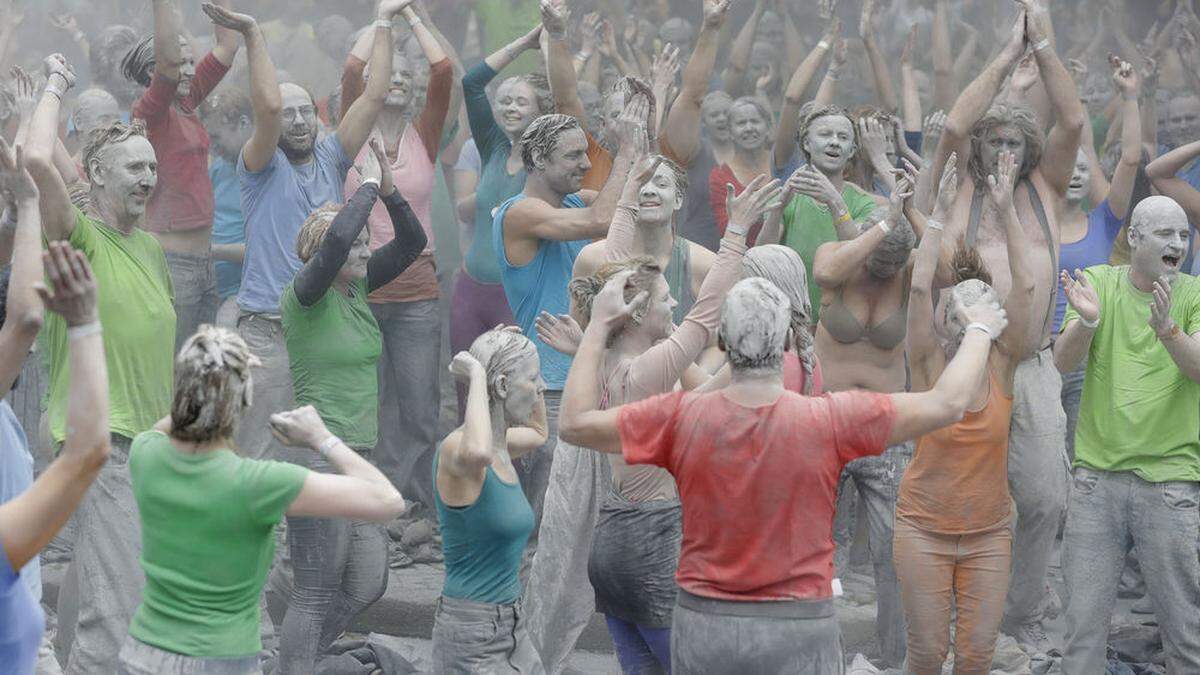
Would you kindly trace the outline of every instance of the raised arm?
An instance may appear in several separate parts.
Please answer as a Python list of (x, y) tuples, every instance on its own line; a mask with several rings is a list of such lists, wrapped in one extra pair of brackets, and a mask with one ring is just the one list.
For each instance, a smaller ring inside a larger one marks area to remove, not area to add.
[(155, 60), (154, 73), (178, 84), (180, 77), (180, 67), (182, 63), (182, 53), (180, 41), (180, 16), (172, 0), (152, 0), (154, 20), (154, 56)]
[(62, 528), (107, 460), (110, 448), (108, 389), (106, 366), (96, 300), (96, 284), (87, 257), (64, 242), (50, 242), (41, 259), (46, 269), (48, 286), (37, 285), (37, 291), (47, 309), (62, 316), (67, 325), (70, 381), (67, 404), (66, 437), (59, 455), (26, 492), (0, 506), (0, 547), (14, 570), (19, 569), (35, 556)]
[(708, 91), (717, 56), (721, 30), (724, 25), (731, 0), (703, 0), (703, 22), (693, 51), (683, 71), (681, 89), (666, 118), (665, 135), (675, 160), (683, 166), (689, 165), (700, 148), (701, 104)]
[[(1129, 211), (1137, 170), (1141, 160), (1141, 118), (1139, 107), (1140, 84), (1137, 72), (1129, 63), (1111, 55), (1110, 60), (1114, 66), (1113, 78), (1122, 99), (1121, 134), (1121, 155), (1117, 166), (1114, 171), (1107, 195), (1110, 208), (1116, 217), (1123, 220)], [(1090, 139), (1084, 139), (1080, 141), (1090, 145)], [(1156, 189), (1165, 194), (1164, 190), (1156, 185)]]
[(75, 226), (75, 212), (63, 177), (55, 167), (54, 154), (58, 139), (58, 122), (62, 99), (75, 81), (75, 75), (61, 55), (55, 54), (45, 60), (48, 78), (40, 100), (33, 113), (29, 127), (27, 144), (24, 149), (25, 165), (39, 192), (39, 204), (44, 238), (48, 241), (65, 240), (69, 238)]
[(1013, 202), (1013, 194), (1017, 171), (1015, 156), (1008, 152), (1000, 152), (996, 174), (988, 176), (989, 199), (994, 207), (1004, 229), (1011, 276), (1011, 288), (1004, 304), (1010, 322), (997, 339), (997, 348), (1007, 359), (1010, 372), (1014, 370), (1019, 362), (1026, 357), (1026, 345), (1036, 286), (1030, 252), (1031, 247), (1022, 227)]
[(764, 1), (758, 0), (751, 14), (731, 44), (729, 56), (729, 64), (722, 77), (724, 90), (735, 97), (747, 89), (747, 71), (757, 30), (765, 9)]
[(439, 472), (444, 471), (457, 479), (478, 480), (483, 478), (483, 473), (495, 458), (486, 369), (469, 351), (462, 351), (454, 356), (449, 367), (451, 372), (459, 382), (466, 380), (467, 388), (463, 425), (460, 431), (452, 432), (442, 444), (438, 464)]
[(1183, 207), (1191, 223), (1200, 223), (1200, 193), (1185, 180), (1178, 177), (1178, 173), (1191, 162), (1200, 156), (1200, 139), (1181, 146), (1159, 157), (1147, 165), (1146, 172), (1156, 190), (1163, 195), (1172, 198)]
[(574, 117), (583, 125), (587, 123), (586, 112), (579, 97), (577, 87), (578, 83), (574, 65), (574, 59), (567, 41), (567, 26), (569, 14), (564, 0), (541, 0), (540, 5), (543, 30), (548, 38), (547, 54), (545, 54), (547, 74), (555, 104), (556, 112)]
[(888, 215), (875, 226), (868, 229), (853, 239), (826, 243), (817, 248), (813, 261), (813, 271), (814, 281), (823, 289), (835, 289), (841, 287), (855, 275), (867, 263), (874, 251), (892, 229), (901, 225), (905, 201), (912, 196), (912, 187), (908, 178), (903, 178), (892, 192), (889, 201)]
[[(211, 53), (221, 64), (228, 68), (232, 65), (239, 48), (239, 33), (226, 27), (214, 24), (214, 45)], [(232, 12), (231, 0), (213, 0), (214, 4)]]
[[(906, 337), (906, 349), (912, 373), (914, 390), (925, 389), (933, 382), (942, 363), (941, 352), (934, 329), (933, 285), (941, 251), (945, 219), (951, 214), (958, 188), (957, 169), (957, 154), (952, 154), (946, 163), (944, 172), (941, 177), (936, 201), (937, 205), (932, 218), (928, 220), (916, 251), (909, 292)], [(910, 221), (914, 221), (918, 210), (911, 205), (907, 211)]]
[(1045, 88), (1057, 121), (1047, 138), (1046, 147), (1040, 167), (1041, 173), (1051, 188), (1064, 195), (1073, 173), (1081, 136), (1087, 121), (1086, 114), (1077, 94), (1077, 88), (1065, 66), (1059, 58), (1053, 44), (1053, 29), (1048, 10), (1038, 0), (1021, 0), (1028, 17), (1028, 34)]
[(392, 25), (394, 17), (414, 0), (380, 0), (374, 31), (374, 39), (370, 61), (373, 65), (362, 95), (347, 110), (337, 129), (337, 137), (347, 157), (356, 157), (369, 136), (386, 99), (392, 71), (393, 49)]
[(897, 97), (887, 63), (877, 43), (874, 28), (875, 15), (878, 7), (877, 0), (864, 0), (861, 13), (859, 29), (867, 54), (870, 63), (875, 90), (880, 107), (887, 112), (895, 112), (898, 107)]
[(325, 295), (345, 263), (357, 237), (365, 226), (380, 188), (379, 177), (371, 175), (364, 178), (362, 185), (337, 213), (315, 254), (307, 261), (296, 275), (294, 281), (294, 290), (301, 305), (307, 307), (313, 305)]
[(1068, 270), (1061, 270), (1059, 279), (1071, 310), (1064, 317), (1060, 335), (1053, 345), (1053, 360), (1060, 373), (1068, 373), (1074, 370), (1089, 351), (1099, 321), (1101, 307), (1099, 298), (1085, 271), (1076, 269), (1073, 276)]
[[(916, 46), (917, 29), (915, 25), (909, 34), (901, 55), (900, 64), (900, 73), (901, 89), (900, 93), (901, 107), (901, 115), (904, 132), (921, 132), (923, 128), (922, 121), (923, 117), (915, 66), (913, 57)], [(912, 148), (915, 152), (920, 153), (921, 148)]]
[(430, 161), (436, 161), (440, 147), (443, 131), (451, 105), (454, 71), (450, 57), (433, 31), (437, 29), (431, 23), (419, 17), (412, 7), (406, 7), (401, 12), (416, 37), (426, 59), (430, 65), (430, 75), (425, 104), (415, 122)]
[(823, 106), (832, 104), (836, 96), (837, 90), (837, 83), (841, 76), (842, 70), (846, 62), (847, 54), (847, 44), (845, 39), (839, 37), (833, 45), (832, 56), (814, 99), (814, 105)]
[[(428, 240), (420, 221), (409, 204), (395, 187), (390, 186), (390, 182), (381, 188), (381, 200), (387, 209), (393, 228), (393, 239), (373, 252), (368, 262), (367, 279), (369, 292), (379, 288), (396, 278), (414, 262), (428, 244)], [(372, 146), (378, 145), (378, 141), (372, 140)], [(380, 146), (377, 152), (382, 153), (384, 149)]]
[[(950, 109), (955, 103), (955, 95), (953, 77), (953, 58), (951, 54), (947, 0), (935, 0), (935, 8), (932, 26), (931, 45), (931, 54), (934, 73), (933, 88), (933, 104), (935, 108)], [(987, 101), (990, 105), (991, 96)]]
[(0, 398), (7, 396), (22, 369), (43, 322), (44, 306), (34, 287), (42, 280), (43, 270), (40, 264), (41, 242), (41, 225), (38, 189), (25, 169), (20, 150), (15, 151), (0, 137), (0, 184), (11, 197), (9, 208), (16, 209), (16, 221), (6, 302), (6, 317), (0, 329)]
[(777, 169), (787, 166), (795, 153), (796, 147), (796, 134), (799, 124), (799, 112), (804, 102), (804, 97), (813, 79), (829, 53), (832, 45), (837, 42), (840, 31), (840, 22), (835, 16), (831, 21), (827, 31), (800, 64), (786, 87), (773, 152), (773, 167)]
[(333, 518), (348, 518), (378, 522), (390, 521), (404, 511), (405, 503), (399, 492), (379, 470), (327, 430), (316, 409), (310, 405), (296, 410), (274, 414), (268, 421), (274, 436), (286, 445), (307, 448), (324, 456), (338, 473), (308, 472), (300, 491), (286, 511), (286, 515)]
[(215, 25), (241, 33), (246, 46), (250, 83), (250, 93), (254, 122), (251, 136), (242, 149), (242, 161), (246, 170), (253, 173), (264, 170), (274, 155), (282, 128), (281, 116), (282, 102), (275, 68), (267, 50), (265, 39), (255, 19), (249, 15), (236, 13), (206, 2), (202, 8)]

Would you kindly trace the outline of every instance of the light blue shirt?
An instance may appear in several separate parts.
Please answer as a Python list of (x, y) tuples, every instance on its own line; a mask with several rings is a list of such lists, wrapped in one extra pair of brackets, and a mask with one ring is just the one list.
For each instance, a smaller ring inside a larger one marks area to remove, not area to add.
[[(0, 504), (8, 502), (26, 491), (32, 486), (34, 478), (34, 460), (29, 451), (27, 438), (13, 410), (7, 401), (0, 400)], [(40, 600), (42, 594), (39, 561), (36, 556), (21, 569), (20, 577), (27, 586), (35, 600)]]
[[(214, 194), (214, 208), (212, 238), (213, 244), (240, 244), (245, 242), (245, 222), (242, 214), (241, 195), (236, 165), (220, 157), (214, 157), (210, 163), (209, 172)], [(237, 294), (241, 283), (242, 265), (226, 261), (214, 261), (219, 296), (224, 299)]]
[(246, 247), (241, 284), (237, 297), (239, 307), (246, 311), (278, 315), (281, 293), (302, 266), (295, 249), (300, 228), (311, 213), (324, 204), (341, 204), (344, 200), (343, 186), (352, 161), (346, 154), (334, 132), (315, 144), (313, 161), (301, 166), (293, 166), (278, 147), (263, 171), (251, 172), (246, 169), (243, 158), (239, 156), (237, 171), (240, 186), (242, 210), (246, 225)]

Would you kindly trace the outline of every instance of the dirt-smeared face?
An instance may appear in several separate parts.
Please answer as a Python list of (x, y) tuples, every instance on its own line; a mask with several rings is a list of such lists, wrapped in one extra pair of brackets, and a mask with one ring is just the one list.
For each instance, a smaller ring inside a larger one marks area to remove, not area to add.
[(502, 83), (497, 90), (493, 107), (493, 115), (505, 134), (511, 139), (519, 139), (531, 122), (539, 116), (539, 112), (536, 93), (532, 86), (517, 78), (510, 78)]
[(561, 194), (571, 194), (580, 191), (584, 176), (591, 166), (587, 153), (587, 141), (583, 129), (571, 128), (560, 132), (556, 145), (547, 156), (541, 158), (542, 162), (541, 167), (548, 185)]
[(530, 349), (527, 356), (519, 364), (504, 375), (504, 410), (506, 419), (510, 425), (524, 424), (531, 420), (538, 402), (545, 390), (545, 385), (540, 374), (540, 361), (536, 351)]
[(769, 122), (763, 116), (757, 106), (743, 103), (731, 107), (729, 111), (730, 132), (734, 143), (739, 149), (750, 151), (760, 150), (769, 140)]
[(811, 122), (804, 140), (804, 149), (812, 165), (827, 176), (840, 175), (856, 152), (854, 129), (851, 120), (843, 115), (838, 114), (819, 117)]
[(316, 107), (308, 92), (296, 84), (287, 83), (280, 85), (282, 108), (280, 112), (281, 130), (278, 145), (292, 163), (305, 161), (311, 157), (315, 146), (318, 129), (318, 120)]
[(1073, 173), (1067, 188), (1066, 195), (1068, 203), (1075, 205), (1079, 204), (1087, 194), (1090, 180), (1090, 163), (1085, 152), (1081, 148), (1078, 151)]
[(671, 168), (664, 164), (660, 164), (657, 168), (655, 174), (641, 186), (639, 193), (639, 207), (638, 220), (643, 223), (658, 224), (669, 222), (677, 211), (683, 206), (683, 196), (679, 191), (675, 175)]
[(157, 162), (154, 150), (148, 139), (142, 136), (132, 136), (126, 140), (106, 146), (93, 158), (89, 173), (92, 179), (93, 189), (99, 188), (104, 200), (116, 213), (117, 219), (123, 223), (132, 222), (144, 215), (147, 203), (157, 182)]
[(1131, 219), (1128, 238), (1131, 251), (1130, 266), (1135, 273), (1144, 279), (1152, 281), (1164, 276), (1171, 282), (1178, 274), (1189, 249), (1190, 231), (1186, 214), (1180, 206), (1168, 197), (1154, 196), (1146, 199), (1138, 204)]
[(984, 134), (980, 148), (980, 155), (981, 164), (989, 174), (996, 174), (1000, 153), (1006, 151), (1012, 153), (1017, 167), (1023, 167), (1027, 146), (1025, 135), (1020, 128), (1012, 124), (1001, 124), (990, 129)]

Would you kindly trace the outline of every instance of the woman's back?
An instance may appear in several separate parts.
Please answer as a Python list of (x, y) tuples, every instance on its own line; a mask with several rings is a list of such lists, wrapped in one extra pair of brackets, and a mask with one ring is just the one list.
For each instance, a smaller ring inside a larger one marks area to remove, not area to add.
[(260, 651), (258, 599), (275, 554), (273, 530), (303, 486), (308, 470), (292, 464), (241, 458), (228, 449), (193, 454), (180, 451), (162, 431), (147, 431), (135, 438), (130, 451), (130, 475), (141, 518), (143, 550), (142, 565), (147, 579), (143, 597), (130, 626), (130, 634), (138, 640), (169, 651), (197, 657), (242, 656)]

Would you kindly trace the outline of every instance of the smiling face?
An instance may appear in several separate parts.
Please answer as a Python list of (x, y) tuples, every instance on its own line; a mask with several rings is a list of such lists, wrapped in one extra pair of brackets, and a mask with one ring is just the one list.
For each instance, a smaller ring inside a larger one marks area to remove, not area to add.
[(643, 314), (637, 328), (656, 341), (668, 337), (674, 328), (673, 321), (673, 311), (678, 303), (671, 295), (669, 285), (662, 274), (658, 274), (655, 279)]
[(564, 195), (580, 191), (584, 175), (592, 167), (587, 154), (587, 141), (584, 132), (578, 128), (571, 128), (560, 132), (556, 144), (546, 157), (540, 157), (540, 168), (548, 185), (557, 192)]
[(729, 113), (730, 133), (736, 147), (741, 150), (748, 151), (756, 151), (764, 147), (768, 140), (769, 124), (757, 106), (747, 103), (738, 103), (731, 107)]
[(663, 163), (658, 166), (654, 175), (642, 185), (639, 194), (639, 203), (638, 222), (646, 224), (660, 224), (670, 222), (676, 212), (683, 206), (683, 196), (678, 189), (676, 177), (670, 167)]
[(1183, 96), (1174, 99), (1169, 103), (1165, 129), (1166, 140), (1169, 144), (1177, 146), (1193, 141), (1200, 135), (1200, 98), (1193, 96)]
[(1024, 133), (1016, 125), (1008, 124), (1002, 124), (991, 128), (984, 135), (980, 144), (981, 164), (989, 174), (994, 174), (997, 170), (1000, 153), (1006, 151), (1013, 154), (1016, 166), (1023, 167), (1026, 150), (1026, 141)]
[(336, 279), (340, 282), (353, 283), (365, 278), (367, 274), (368, 262), (371, 256), (371, 252), (369, 248), (369, 230), (365, 227), (358, 235), (354, 241), (346, 261), (338, 272)]
[(296, 84), (287, 83), (280, 85), (282, 108), (280, 112), (281, 124), (281, 133), (277, 145), (293, 163), (306, 161), (311, 158), (316, 141), (318, 129), (318, 121), (316, 107), (308, 92)]
[(531, 420), (538, 402), (545, 390), (545, 385), (541, 377), (539, 356), (535, 350), (529, 349), (517, 365), (504, 374), (502, 382), (504, 414), (509, 426), (526, 424)]
[(179, 81), (176, 93), (178, 99), (185, 99), (190, 95), (193, 81), (195, 74), (195, 62), (193, 50), (189, 42), (180, 36), (182, 62), (180, 66), (179, 75)]
[(517, 78), (511, 78), (501, 83), (497, 90), (493, 110), (493, 114), (497, 122), (510, 140), (519, 139), (531, 122), (539, 116), (539, 112), (536, 93), (531, 85)]
[(415, 72), (412, 62), (401, 52), (396, 52), (393, 57), (392, 72), (388, 93), (384, 103), (386, 107), (401, 110), (407, 110), (412, 104), (414, 100), (414, 86)]
[(121, 142), (106, 146), (93, 158), (90, 173), (94, 190), (99, 190), (101, 198), (112, 210), (119, 223), (132, 224), (145, 213), (146, 205), (157, 182), (157, 163), (153, 147), (145, 137), (135, 135)]
[(702, 130), (707, 138), (718, 143), (727, 143), (731, 141), (731, 135), (729, 123), (729, 111), (732, 101), (726, 96), (710, 96), (705, 97), (701, 107)]
[(1087, 194), (1090, 180), (1090, 164), (1086, 154), (1082, 149), (1078, 149), (1074, 170), (1066, 192), (1066, 197), (1069, 204), (1074, 205), (1078, 205)]
[(824, 115), (811, 122), (804, 140), (803, 148), (809, 159), (810, 164), (827, 176), (840, 176), (856, 150), (854, 130), (851, 120), (843, 115)]
[(1130, 263), (1132, 272), (1147, 285), (1165, 275), (1168, 280), (1175, 280), (1188, 250), (1190, 231), (1186, 214), (1180, 206), (1168, 197), (1154, 196), (1140, 201), (1131, 217), (1128, 239), (1131, 250)]

